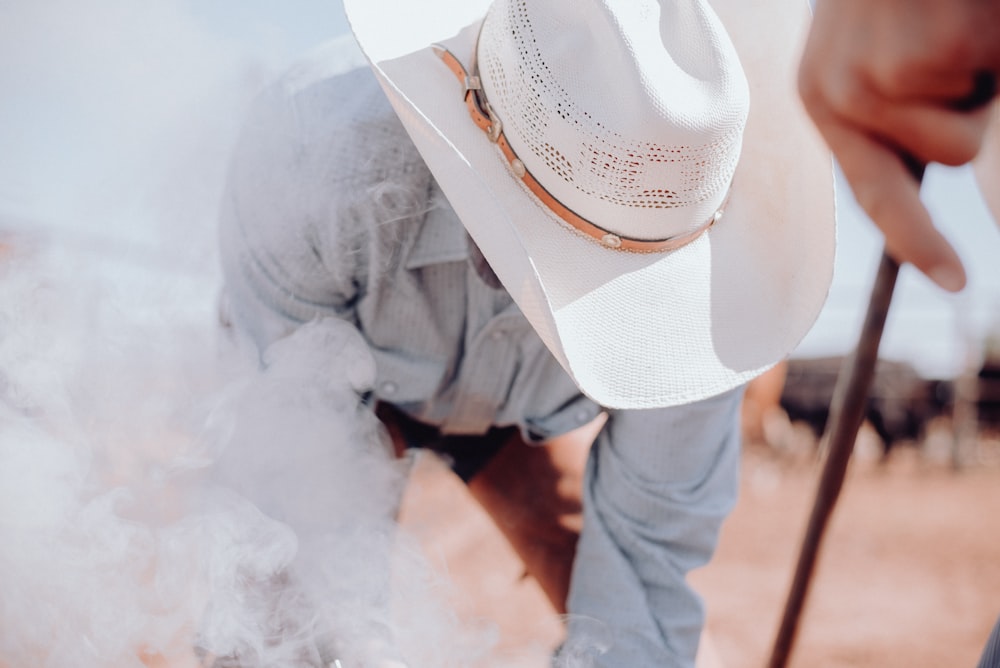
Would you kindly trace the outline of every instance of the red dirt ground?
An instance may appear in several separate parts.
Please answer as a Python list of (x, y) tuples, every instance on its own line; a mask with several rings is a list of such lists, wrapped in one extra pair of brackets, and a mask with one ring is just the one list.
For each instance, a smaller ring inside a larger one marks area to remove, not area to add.
[[(791, 668), (833, 667), (928, 668), (974, 666), (1000, 608), (1000, 469), (995, 441), (978, 444), (973, 462), (958, 472), (952, 469), (945, 454), (899, 447), (885, 464), (856, 453), (827, 533), (791, 661)], [(691, 578), (706, 600), (708, 611), (707, 633), (698, 667), (736, 668), (766, 666), (821, 467), (812, 454), (789, 455), (754, 447), (745, 451), (740, 502), (724, 527), (716, 559)], [(498, 665), (544, 666), (548, 648), (558, 642), (561, 626), (533, 581), (523, 576), (519, 562), (463, 487), (432, 459), (419, 461), (404, 504), (403, 523), (419, 536), (436, 566), (445, 570), (458, 591), (454, 602), (465, 619), (494, 621), (499, 629)]]

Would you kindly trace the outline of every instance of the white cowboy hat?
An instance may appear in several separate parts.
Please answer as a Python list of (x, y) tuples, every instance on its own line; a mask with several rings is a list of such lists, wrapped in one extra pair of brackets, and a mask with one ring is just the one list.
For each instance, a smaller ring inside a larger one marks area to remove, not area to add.
[(610, 408), (649, 408), (681, 404), (713, 396), (745, 382), (787, 355), (810, 328), (824, 302), (832, 275), (835, 240), (832, 160), (799, 105), (794, 83), (799, 44), (809, 17), (803, 1), (685, 0), (345, 0), (345, 8), (354, 33), (400, 119), (467, 230), (535, 330), (585, 394)]

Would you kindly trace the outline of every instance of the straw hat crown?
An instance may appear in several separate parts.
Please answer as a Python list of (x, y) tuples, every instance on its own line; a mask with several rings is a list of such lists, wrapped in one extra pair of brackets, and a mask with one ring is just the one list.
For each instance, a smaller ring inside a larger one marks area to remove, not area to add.
[(486, 97), (502, 123), (509, 142), (528, 170), (551, 194), (577, 214), (616, 234), (639, 239), (662, 239), (683, 234), (705, 223), (723, 203), (737, 165), (749, 106), (748, 87), (735, 49), (717, 15), (700, 2), (681, 2), (584, 0), (543, 2), (499, 0), (493, 3), (484, 21), (478, 44), (479, 71)]

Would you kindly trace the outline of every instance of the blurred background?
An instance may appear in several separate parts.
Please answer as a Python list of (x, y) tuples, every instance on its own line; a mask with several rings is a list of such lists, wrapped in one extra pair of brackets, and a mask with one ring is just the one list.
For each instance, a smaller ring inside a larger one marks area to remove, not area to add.
[[(48, 0), (33, 3), (0, 0), (0, 283), (5, 283), (0, 323), (0, 370), (11, 376), (14, 363), (34, 355), (65, 363), (92, 354), (96, 340), (78, 335), (87, 330), (118, 350), (138, 335), (163, 348), (183, 339), (210, 347), (217, 287), (214, 218), (228, 154), (251, 96), (303, 52), (331, 39), (349, 39), (347, 22), (336, 0)], [(930, 168), (923, 191), (926, 204), (967, 265), (969, 285), (960, 295), (945, 294), (909, 267), (902, 270), (884, 336), (880, 369), (856, 467), (831, 541), (839, 541), (825, 567), (829, 578), (797, 659), (800, 666), (970, 666), (1000, 609), (1000, 535), (993, 520), (1000, 510), (996, 367), (1000, 365), (1000, 237), (969, 169)], [(839, 252), (830, 297), (816, 325), (791, 358), (749, 392), (745, 425), (748, 441), (743, 498), (725, 533), (718, 561), (697, 576), (710, 608), (706, 665), (761, 666), (777, 617), (817, 470), (817, 442), (840, 359), (855, 346), (880, 251), (880, 240), (845, 188), (838, 189)], [(538, 592), (525, 583), (483, 517), (461, 503), (463, 491), (430, 467), (409, 495), (405, 515), (454, 582), (477, 592), (454, 599), (463, 616), (499, 620), (500, 649), (526, 642), (545, 644), (559, 633)], [(99, 382), (108, 412), (128, 412), (131, 399), (149, 391), (148, 376), (104, 363), (86, 369)], [(0, 493), (0, 529), (7, 530), (22, 507)], [(504, 578), (483, 581), (471, 566), (492, 560)], [(0, 469), (18, 449), (0, 444)], [(50, 396), (48, 380), (31, 386), (42, 397)], [(23, 262), (31, 256), (47, 258), (41, 265)], [(108, 388), (125, 378), (128, 391)], [(80, 401), (83, 389), (60, 401)], [(455, 512), (454, 522), (430, 522)], [(198, 384), (187, 374), (186, 391)]]

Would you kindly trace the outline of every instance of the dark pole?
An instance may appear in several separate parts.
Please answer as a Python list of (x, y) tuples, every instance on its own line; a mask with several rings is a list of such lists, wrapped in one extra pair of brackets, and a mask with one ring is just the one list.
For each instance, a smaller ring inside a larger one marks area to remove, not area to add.
[[(824, 531), (840, 491), (863, 414), (877, 359), (877, 353), (899, 269), (898, 263), (883, 252), (858, 345), (854, 355), (846, 361), (838, 379), (831, 405), (830, 420), (824, 438), (828, 451), (810, 518), (803, 541), (795, 573), (769, 663), (769, 668), (784, 668), (789, 657)], [(992, 102), (998, 89), (996, 73), (978, 70), (973, 77), (973, 90), (968, 96), (949, 105), (954, 111), (965, 112), (976, 110)], [(900, 154), (901, 158), (918, 184), (922, 183), (926, 165), (907, 154)]]
[[(823, 437), (827, 453), (793, 579), (770, 659), (769, 668), (784, 668), (789, 658), (825, 529), (839, 495), (863, 416), (878, 357), (878, 350), (900, 265), (883, 250), (856, 351), (846, 361), (838, 376), (831, 404), (829, 421)], [(918, 184), (922, 183), (926, 166), (907, 156), (902, 158)]]
[(899, 268), (895, 260), (883, 253), (857, 348), (839, 374), (831, 405), (829, 425), (823, 440), (827, 445), (827, 456), (821, 475), (812, 511), (803, 540), (794, 576), (770, 660), (769, 668), (784, 668), (789, 657), (824, 532), (842, 486), (848, 463), (862, 420), (869, 390), (874, 374), (879, 346)]

